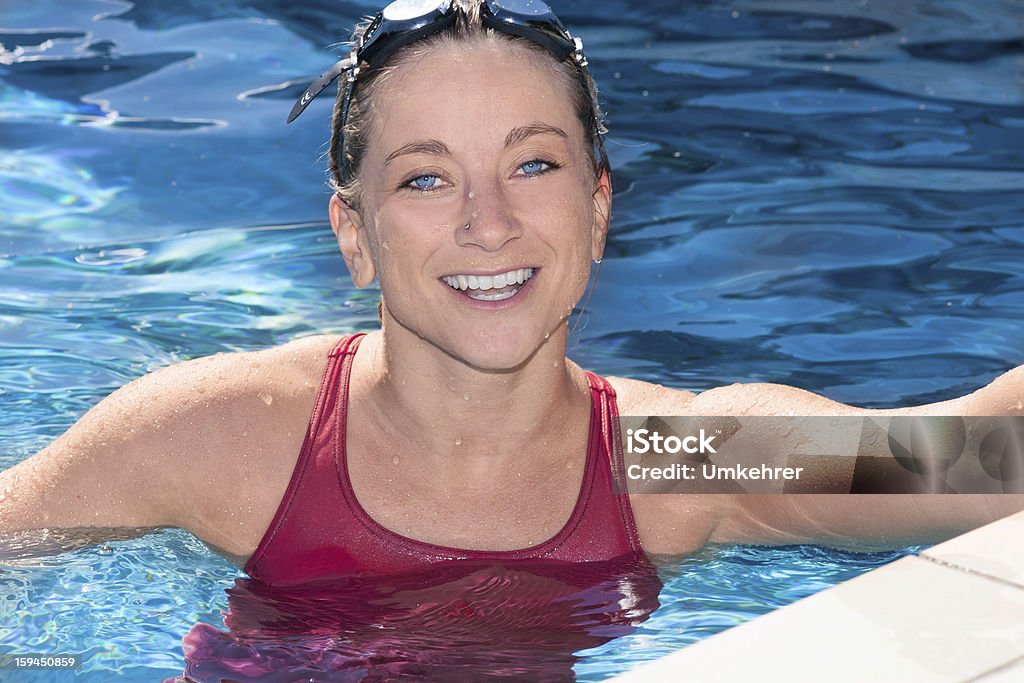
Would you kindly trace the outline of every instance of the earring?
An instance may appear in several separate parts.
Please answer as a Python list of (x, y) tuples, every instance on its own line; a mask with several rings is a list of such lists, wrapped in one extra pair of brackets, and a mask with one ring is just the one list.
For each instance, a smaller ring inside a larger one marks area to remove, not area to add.
[(593, 262), (595, 265), (599, 265), (602, 263), (602, 259), (599, 258), (599, 259), (594, 260)]

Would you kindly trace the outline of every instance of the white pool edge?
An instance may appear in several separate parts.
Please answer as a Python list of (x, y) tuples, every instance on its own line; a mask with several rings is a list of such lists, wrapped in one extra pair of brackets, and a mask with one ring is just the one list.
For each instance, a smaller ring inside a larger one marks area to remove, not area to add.
[(1001, 683), (1024, 680), (1024, 512), (1020, 512), (791, 604), (613, 678), (608, 683), (775, 681), (794, 683), (888, 682)]

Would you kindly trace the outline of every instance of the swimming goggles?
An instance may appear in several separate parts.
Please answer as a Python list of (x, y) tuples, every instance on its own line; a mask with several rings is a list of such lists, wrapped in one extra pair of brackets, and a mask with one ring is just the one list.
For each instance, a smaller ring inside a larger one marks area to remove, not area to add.
[[(375, 16), (351, 52), (316, 79), (295, 103), (287, 119), (288, 124), (299, 116), (318, 95), (344, 73), (348, 71), (341, 109), (341, 127), (343, 131), (362, 63), (366, 63), (369, 69), (378, 68), (401, 47), (442, 31), (455, 23), (457, 8), (451, 0), (394, 0)], [(548, 50), (560, 62), (572, 57), (585, 92), (591, 93), (584, 68), (587, 64), (581, 39), (570, 34), (548, 5), (538, 0), (485, 0), (481, 8), (481, 19), (484, 26), (505, 34), (526, 38)], [(603, 128), (597, 118), (599, 109), (596, 100), (593, 104), (595, 145), (606, 168), (607, 161), (601, 140)], [(345, 160), (342, 153), (343, 177)]]

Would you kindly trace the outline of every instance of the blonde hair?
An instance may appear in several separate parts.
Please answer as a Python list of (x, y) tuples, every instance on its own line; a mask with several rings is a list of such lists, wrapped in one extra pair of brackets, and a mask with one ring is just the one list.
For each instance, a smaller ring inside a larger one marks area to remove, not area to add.
[[(361, 70), (343, 129), (341, 119), (345, 87), (344, 78), (339, 79), (339, 87), (332, 118), (332, 129), (329, 158), (330, 187), (350, 206), (359, 208), (361, 191), (358, 174), (366, 148), (373, 100), (377, 92), (387, 81), (390, 74), (411, 59), (420, 57), (439, 46), (449, 46), (499, 38), (550, 61), (559, 80), (572, 95), (574, 111), (585, 133), (587, 151), (597, 177), (607, 164), (601, 146), (604, 132), (603, 115), (598, 104), (596, 86), (586, 66), (577, 66), (571, 59), (558, 63), (544, 47), (525, 38), (505, 34), (485, 27), (480, 19), (483, 0), (455, 0), (456, 20), (451, 26), (435, 34), (399, 49), (380, 67), (371, 71)], [(355, 27), (351, 43), (356, 46), (373, 19), (367, 18)], [(601, 150), (600, 155), (595, 153), (595, 146)]]

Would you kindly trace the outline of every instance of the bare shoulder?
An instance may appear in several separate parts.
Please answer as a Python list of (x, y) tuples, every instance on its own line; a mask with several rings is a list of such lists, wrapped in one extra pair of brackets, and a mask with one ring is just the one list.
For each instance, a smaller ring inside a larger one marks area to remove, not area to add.
[[(691, 495), (630, 494), (630, 501), (642, 546), (648, 553), (660, 555), (679, 555), (694, 552), (707, 543), (722, 516), (721, 507), (725, 497), (705, 494)], [(639, 380), (617, 377), (606, 377), (615, 391), (620, 416), (667, 416), (692, 414), (691, 404), (697, 395), (689, 391), (681, 390)]]
[(619, 413), (623, 415), (675, 415), (686, 414), (689, 405), (695, 396), (692, 392), (672, 388), (648, 382), (633, 379), (617, 377), (607, 377), (616, 394)]
[(280, 415), (296, 402), (310, 402), (334, 338), (319, 336), (299, 340), (261, 351), (221, 353), (171, 365), (132, 381), (95, 406), (76, 427), (90, 425), (94, 416), (102, 418), (102, 427), (122, 439), (147, 440), (173, 438), (173, 443), (198, 447), (207, 440), (230, 437), (238, 446), (246, 433), (262, 431), (272, 425), (261, 421), (267, 414)]
[(717, 387), (698, 393), (675, 389), (652, 383), (626, 378), (608, 377), (618, 397), (619, 411), (621, 415), (733, 415), (781, 415), (842, 414), (856, 409), (812, 392), (786, 385), (763, 383), (738, 383)]
[(739, 383), (717, 387), (698, 393), (675, 389), (652, 383), (627, 378), (607, 377), (617, 394), (620, 414), (629, 415), (764, 415), (833, 414), (855, 409), (809, 391), (785, 385), (764, 383)]
[(167, 441), (174, 449), (165, 460), (174, 473), (164, 472), (166, 487), (187, 504), (179, 509), (174, 522), (230, 556), (244, 557), (250, 554), (270, 522), (284, 492), (301, 448), (329, 353), (338, 341), (337, 336), (314, 336), (261, 351), (218, 354), (162, 370), (186, 386), (168, 394), (189, 405), (178, 412), (189, 416), (187, 430), (177, 430)]
[[(0, 534), (36, 529), (183, 527), (216, 546), (235, 552), (246, 547), (242, 539), (260, 534), (267, 521), (264, 508), (275, 505), (279, 497), (262, 503), (283, 490), (300, 448), (327, 356), (337, 337), (311, 337), (263, 351), (218, 354), (169, 366), (134, 380), (101, 401), (44, 450), (0, 474), (0, 487), (14, 494), (0, 498)], [(229, 534), (225, 520), (230, 520), (238, 534)]]
[(293, 388), (296, 380), (320, 374), (330, 351), (337, 342), (337, 336), (317, 335), (296, 340), (279, 346), (257, 351), (220, 353), (183, 362), (161, 369), (126, 386), (137, 384), (144, 386), (149, 390), (182, 389), (181, 382), (186, 382), (191, 389), (211, 397), (236, 397), (239, 391), (248, 391), (257, 388)]

